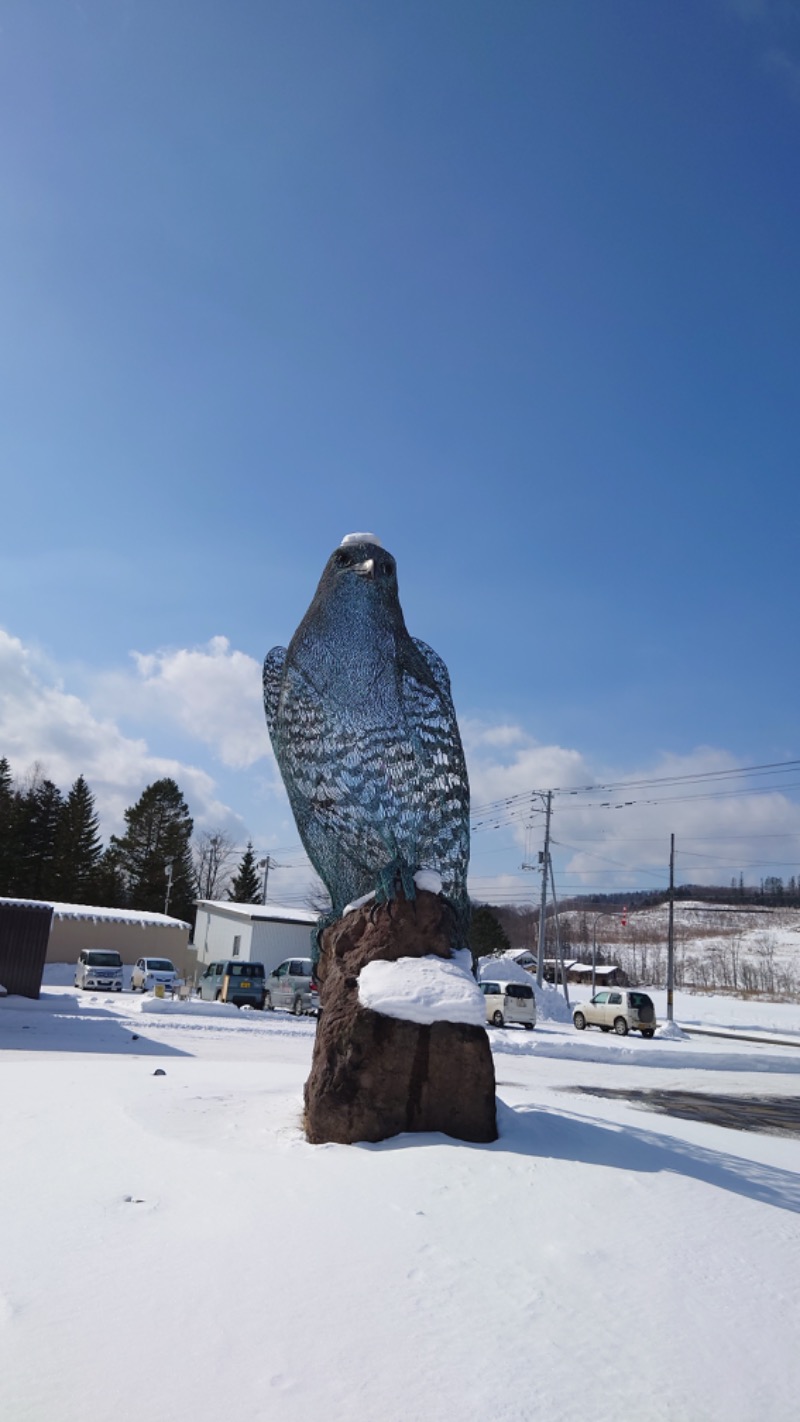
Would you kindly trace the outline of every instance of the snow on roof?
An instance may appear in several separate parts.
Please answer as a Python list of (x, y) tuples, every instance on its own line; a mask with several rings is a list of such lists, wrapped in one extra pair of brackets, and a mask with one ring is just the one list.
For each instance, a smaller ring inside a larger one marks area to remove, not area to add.
[[(592, 963), (573, 962), (568, 965), (570, 971), (574, 971), (586, 973), (590, 973), (594, 970)], [(618, 971), (618, 965), (605, 965), (597, 964), (594, 969), (595, 974), (597, 977)]]
[(116, 909), (97, 906), (69, 904), (50, 901), (37, 901), (0, 898), (0, 905), (47, 908), (52, 908), (54, 917), (61, 920), (112, 921), (132, 925), (169, 928), (190, 929), (191, 925), (183, 921), (157, 912), (143, 911), (128, 908)]
[(47, 909), (53, 906), (48, 902), (31, 900), (22, 898), (0, 897), (0, 906), (19, 908)]
[(209, 911), (220, 910), (227, 914), (237, 915), (252, 921), (278, 921), (313, 926), (318, 920), (319, 915), (310, 910), (288, 907), (273, 903), (263, 904), (243, 904), (225, 900), (221, 901), (202, 901), (197, 901), (197, 908)]

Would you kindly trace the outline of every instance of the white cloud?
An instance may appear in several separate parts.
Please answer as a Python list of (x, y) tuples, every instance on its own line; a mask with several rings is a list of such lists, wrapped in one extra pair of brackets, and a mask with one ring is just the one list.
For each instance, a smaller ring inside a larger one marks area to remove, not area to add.
[(123, 827), (123, 813), (149, 781), (169, 775), (179, 782), (199, 823), (213, 824), (230, 823), (234, 813), (217, 798), (214, 780), (206, 771), (192, 764), (153, 754), (143, 738), (125, 736), (111, 718), (97, 715), (84, 700), (65, 690), (54, 668), (45, 659), (0, 628), (0, 753), (7, 756), (16, 775), (22, 773), (35, 761), (41, 762), (45, 773), (64, 789), (82, 772), (95, 794), (105, 833)]
[(208, 747), (228, 768), (245, 769), (264, 757), (272, 757), (261, 698), (261, 664), (244, 652), (233, 650), (225, 636), (216, 636), (203, 647), (159, 650), (151, 653), (132, 652), (133, 669), (104, 674), (95, 681), (93, 697), (116, 715), (135, 715), (146, 721), (169, 722)]
[[(670, 833), (676, 834), (676, 881), (727, 884), (742, 871), (748, 884), (775, 872), (785, 879), (800, 872), (800, 806), (779, 789), (771, 790), (768, 777), (765, 781), (715, 781), (678, 785), (666, 784), (576, 796), (561, 794), (554, 796), (552, 817), (553, 853), (560, 896), (576, 892), (657, 887), (666, 884)], [(481, 897), (490, 897), (494, 884), (501, 900), (513, 896), (513, 887), (493, 863), (507, 843), (506, 864), (534, 855), (544, 840), (541, 801), (526, 798), (507, 803), (528, 790), (692, 776), (735, 769), (740, 762), (720, 748), (700, 747), (683, 756), (662, 754), (640, 767), (592, 767), (581, 753), (560, 747), (500, 738), (497, 744), (508, 749), (498, 753), (490, 738), (470, 728), (466, 738), (476, 828), (472, 843), (473, 882)], [(520, 897), (532, 894), (529, 876), (517, 873)], [(762, 793), (750, 792), (763, 783)]]

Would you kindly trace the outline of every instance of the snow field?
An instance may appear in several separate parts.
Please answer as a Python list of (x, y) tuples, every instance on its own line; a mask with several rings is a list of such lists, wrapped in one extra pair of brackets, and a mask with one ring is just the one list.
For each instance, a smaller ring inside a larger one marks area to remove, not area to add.
[(795, 1419), (798, 1382), (796, 1323), (800, 1301), (800, 1142), (674, 1119), (576, 1091), (582, 1085), (797, 1094), (800, 1052), (701, 1039), (621, 1042), (547, 1021), (534, 1032), (490, 1032), (498, 1079), (500, 1140), (492, 1146), (468, 1146), (434, 1134), (360, 1147), (309, 1147), (301, 1133), (302, 1088), (309, 1066), (315, 1024), (279, 1014), (147, 1015), (128, 994), (90, 997), (57, 987), (38, 1004), (0, 1003), (3, 1145), (0, 1161), (0, 1415), (9, 1422), (214, 1422), (226, 1415), (248, 1422), (451, 1422), (522, 1422), (528, 1419), (688, 1419)]

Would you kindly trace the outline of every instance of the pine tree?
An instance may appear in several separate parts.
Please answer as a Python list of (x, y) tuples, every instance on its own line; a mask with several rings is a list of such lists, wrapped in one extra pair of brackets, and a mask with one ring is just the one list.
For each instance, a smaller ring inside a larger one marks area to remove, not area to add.
[(248, 841), (245, 852), (240, 862), (239, 868), (232, 880), (228, 892), (228, 901), (250, 904), (261, 903), (262, 895), (262, 883), (256, 863), (252, 842)]
[(57, 786), (47, 778), (40, 778), (38, 772), (33, 775), (27, 791), (18, 793), (16, 801), (16, 821), (14, 829), (18, 861), (15, 873), (15, 894), (32, 899), (46, 899), (55, 897), (56, 881), (56, 847), (58, 830), (63, 804), (63, 798)]
[(121, 867), (119, 851), (111, 844), (101, 856), (94, 875), (92, 894), (93, 903), (97, 906), (112, 908), (126, 907), (128, 903), (126, 880)]
[(87, 904), (94, 901), (97, 872), (102, 854), (102, 847), (99, 835), (99, 822), (93, 795), (83, 775), (78, 776), (62, 806), (56, 840), (55, 886), (57, 897), (64, 901)]
[(14, 832), (16, 813), (16, 798), (9, 763), (3, 756), (0, 760), (0, 896), (9, 896), (15, 892), (14, 877), (15, 841)]
[(473, 908), (468, 938), (468, 943), (475, 963), (479, 957), (503, 953), (510, 948), (510, 941), (507, 934), (492, 910), (486, 906)]
[(111, 847), (119, 857), (119, 866), (125, 881), (127, 899), (133, 908), (163, 912), (167, 890), (167, 869), (172, 864), (172, 884), (169, 907), (170, 914), (191, 922), (194, 916), (195, 883), (190, 844), (193, 822), (184, 798), (176, 782), (170, 778), (163, 778), (147, 787), (136, 804), (125, 811), (126, 833), (121, 837), (112, 836)]

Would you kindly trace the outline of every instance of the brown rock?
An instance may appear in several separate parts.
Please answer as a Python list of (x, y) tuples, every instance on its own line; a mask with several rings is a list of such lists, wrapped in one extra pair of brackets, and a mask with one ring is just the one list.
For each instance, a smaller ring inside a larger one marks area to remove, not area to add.
[(428, 1026), (382, 1015), (359, 1005), (356, 978), (366, 963), (374, 959), (388, 960), (433, 954), (449, 959), (453, 912), (442, 897), (421, 890), (413, 903), (400, 898), (390, 906), (365, 905), (325, 930), (318, 970), (321, 1009), (310, 1075), (305, 1088), (307, 1136), (312, 1143), (378, 1141), (402, 1132), (439, 1131), (459, 1139), (481, 1142), (497, 1139), (494, 1068), (486, 1032), (480, 1027), (442, 1021)]

